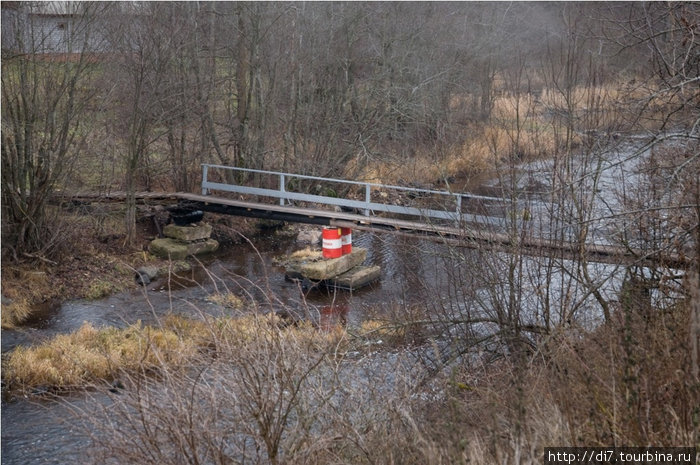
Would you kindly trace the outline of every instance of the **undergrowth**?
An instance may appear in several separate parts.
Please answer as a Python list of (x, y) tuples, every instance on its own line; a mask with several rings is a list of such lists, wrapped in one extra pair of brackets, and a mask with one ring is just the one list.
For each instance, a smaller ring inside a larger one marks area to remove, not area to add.
[[(431, 348), (431, 344), (404, 345), (412, 337), (405, 322), (370, 320), (356, 327), (319, 328), (308, 322), (291, 322), (275, 314), (211, 318), (196, 320), (172, 315), (164, 318), (158, 328), (136, 324), (124, 329), (96, 329), (87, 324), (72, 335), (59, 336), (37, 347), (16, 349), (4, 360), (3, 375), (8, 386), (26, 391), (35, 386), (75, 387), (118, 376), (126, 380), (124, 421), (133, 423), (134, 410), (144, 413), (145, 428), (105, 435), (122, 439), (102, 444), (103, 452), (115, 458), (130, 451), (129, 444), (151, 441), (148, 431), (170, 425), (186, 437), (198, 437), (215, 444), (231, 434), (221, 425), (238, 424), (247, 432), (240, 440), (260, 441), (260, 450), (249, 452), (262, 459), (270, 454), (286, 463), (541, 463), (544, 446), (698, 446), (700, 441), (700, 384), (692, 372), (692, 361), (691, 303), (684, 301), (671, 308), (649, 312), (635, 308), (619, 309), (610, 321), (589, 332), (559, 332), (544, 339), (528, 357), (493, 357), (479, 351), (432, 372), (412, 355)], [(194, 422), (181, 428), (189, 407), (189, 393), (197, 390), (198, 400)], [(146, 385), (168, 394), (168, 401), (141, 393)], [(185, 450), (159, 449), (159, 454), (184, 453), (190, 441), (177, 445)], [(142, 386), (145, 372), (166, 374)], [(201, 369), (208, 373), (206, 380), (190, 374)], [(267, 416), (255, 419), (259, 408)], [(110, 429), (112, 418), (101, 427)]]

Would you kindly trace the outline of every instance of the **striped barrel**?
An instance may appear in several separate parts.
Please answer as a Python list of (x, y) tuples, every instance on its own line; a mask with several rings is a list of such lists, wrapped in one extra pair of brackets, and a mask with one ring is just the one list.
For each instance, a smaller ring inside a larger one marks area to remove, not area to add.
[(324, 258), (338, 258), (342, 256), (341, 228), (324, 228), (322, 234), (322, 253)]
[(350, 228), (341, 228), (341, 237), (342, 255), (350, 254), (352, 251), (352, 233)]

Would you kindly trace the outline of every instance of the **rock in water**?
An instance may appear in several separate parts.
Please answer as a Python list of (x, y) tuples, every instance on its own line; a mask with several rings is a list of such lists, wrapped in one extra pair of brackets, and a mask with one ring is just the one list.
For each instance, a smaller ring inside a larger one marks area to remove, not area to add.
[(135, 277), (135, 283), (142, 285), (147, 285), (154, 279), (158, 276), (158, 268), (154, 266), (143, 266), (136, 270)]
[(212, 226), (207, 223), (199, 223), (185, 226), (179, 226), (172, 224), (166, 225), (163, 230), (164, 236), (185, 242), (190, 242), (202, 240), (210, 238), (212, 231)]
[(322, 260), (315, 262), (302, 264), (299, 268), (300, 273), (305, 277), (312, 280), (320, 281), (330, 279), (348, 271), (353, 268), (363, 263), (367, 257), (367, 253), (366, 249), (360, 248), (355, 248), (350, 254), (344, 255), (338, 258)]
[(208, 239), (195, 242), (184, 242), (170, 238), (154, 239), (149, 245), (149, 252), (161, 258), (175, 260), (182, 260), (188, 256), (193, 255), (200, 255), (216, 251), (220, 245), (215, 239)]
[(149, 252), (158, 257), (173, 260), (182, 260), (188, 255), (187, 250), (187, 244), (171, 238), (160, 238), (152, 241), (149, 245)]

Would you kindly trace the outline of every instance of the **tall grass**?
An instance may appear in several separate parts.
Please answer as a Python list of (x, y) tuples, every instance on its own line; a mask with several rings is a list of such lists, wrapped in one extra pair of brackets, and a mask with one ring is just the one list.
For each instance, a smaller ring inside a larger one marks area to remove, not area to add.
[(21, 267), (9, 266), (3, 266), (3, 275), (4, 285), (8, 281), (19, 284), (3, 286), (3, 299), (1, 316), (2, 328), (9, 329), (14, 328), (24, 322), (31, 316), (33, 308), (39, 302), (45, 302), (55, 296), (56, 290), (51, 288), (48, 276), (45, 271), (34, 269), (29, 270)]
[[(580, 86), (572, 89), (567, 100), (561, 91), (545, 88), (539, 93), (513, 93), (500, 88), (494, 100), (490, 118), (485, 121), (469, 121), (441, 140), (413, 147), (409, 154), (396, 153), (373, 161), (361, 170), (361, 178), (366, 181), (396, 184), (408, 180), (429, 183), (452, 177), (478, 178), (484, 175), (492, 175), (500, 161), (514, 156), (521, 161), (530, 161), (553, 156), (562, 146), (561, 134), (565, 125), (572, 124), (576, 132), (572, 135), (571, 146), (576, 147), (582, 143), (582, 134), (588, 131), (615, 131), (621, 129), (630, 105), (637, 100), (642, 101), (645, 94), (638, 90), (634, 91), (624, 88), (623, 84), (608, 84), (599, 86)], [(468, 107), (468, 96), (455, 96), (451, 106), (456, 113), (467, 111), (462, 107)], [(354, 172), (355, 168), (350, 166), (347, 171)]]
[(19, 347), (13, 350), (3, 362), (3, 377), (10, 390), (29, 391), (37, 387), (55, 390), (80, 387), (102, 380), (111, 380), (124, 371), (148, 371), (165, 365), (173, 367), (179, 366), (196, 352), (197, 348), (192, 339), (179, 338), (173, 330), (149, 327), (138, 322), (124, 329), (110, 328), (96, 328), (85, 322), (78, 331), (70, 334), (59, 335), (48, 341), (33, 347)]
[[(176, 370), (196, 360), (201, 353), (212, 355), (240, 344), (269, 341), (279, 338), (317, 350), (328, 350), (329, 346), (336, 350), (362, 350), (365, 341), (383, 339), (389, 342), (400, 342), (402, 331), (375, 320), (366, 321), (354, 329), (344, 329), (338, 323), (320, 330), (309, 321), (287, 322), (275, 314), (246, 314), (200, 320), (174, 315), (165, 316), (160, 326), (149, 326), (138, 322), (125, 328), (97, 328), (86, 322), (75, 332), (56, 336), (40, 344), (28, 347), (20, 346), (8, 353), (3, 362), (2, 376), (10, 391), (27, 393), (35, 389), (58, 391), (69, 389), (81, 389), (102, 381), (141, 373)], [(231, 294), (215, 294), (210, 301), (241, 313), (242, 300)]]

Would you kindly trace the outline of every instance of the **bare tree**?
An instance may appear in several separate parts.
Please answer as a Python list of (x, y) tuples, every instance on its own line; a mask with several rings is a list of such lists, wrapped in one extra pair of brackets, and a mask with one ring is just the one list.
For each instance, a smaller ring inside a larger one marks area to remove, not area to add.
[(169, 108), (164, 105), (174, 90), (167, 85), (166, 77), (171, 71), (173, 47), (172, 37), (167, 33), (169, 27), (156, 16), (158, 5), (152, 4), (139, 5), (125, 3), (112, 5), (109, 16), (104, 19), (109, 29), (110, 44), (113, 48), (115, 60), (110, 63), (113, 77), (113, 103), (119, 131), (115, 136), (123, 141), (124, 181), (126, 193), (126, 209), (125, 222), (127, 243), (132, 245), (135, 235), (136, 209), (135, 194), (140, 180), (139, 173), (148, 173), (149, 153), (154, 143), (163, 135), (161, 126), (179, 107)]
[(82, 144), (89, 132), (95, 129), (87, 117), (87, 109), (97, 94), (92, 82), (97, 70), (95, 58), (101, 47), (101, 36), (95, 33), (97, 17), (105, 6), (88, 2), (68, 5), (67, 23), (60, 29), (58, 24), (45, 23), (40, 13), (51, 5), (20, 2), (17, 7), (6, 15), (3, 4), (3, 34), (13, 32), (10, 49), (3, 48), (2, 73), (2, 177), (3, 251), (9, 251), (14, 259), (39, 258), (49, 256), (59, 241), (61, 232), (59, 224), (49, 217), (47, 207), (50, 197), (61, 188), (75, 161), (85, 148)]
[[(642, 74), (641, 82), (635, 84), (635, 110), (632, 121), (638, 130), (646, 131), (650, 136), (641, 153), (652, 147), (651, 157), (642, 171), (651, 186), (642, 205), (631, 204), (630, 218), (645, 230), (646, 238), (653, 239), (648, 235), (654, 235), (653, 243), (657, 250), (670, 250), (685, 256), (695, 245), (694, 258), (696, 266), (700, 266), (700, 249), (697, 233), (700, 222), (700, 204), (698, 196), (698, 174), (700, 155), (700, 111), (698, 105), (698, 85), (700, 81), (700, 40), (697, 33), (700, 11), (697, 4), (645, 4), (637, 8), (631, 8), (624, 20), (611, 21), (608, 25), (615, 30), (605, 29), (607, 36), (624, 51), (643, 51), (649, 54), (653, 73)], [(647, 213), (639, 215), (640, 210)]]
[(318, 430), (319, 414), (324, 411), (338, 387), (334, 374), (335, 363), (312, 327), (285, 330), (277, 326), (271, 316), (249, 315), (241, 319), (211, 321), (206, 330), (213, 342), (211, 353), (203, 353), (182, 371), (163, 366), (162, 379), (154, 380), (138, 375), (125, 375), (123, 380), (128, 389), (123, 396), (114, 398), (114, 404), (103, 409), (98, 416), (109, 421), (100, 421), (90, 426), (103, 463), (118, 463), (125, 458), (138, 463), (212, 463), (216, 464), (247, 463), (288, 463), (306, 455), (315, 448), (314, 435), (328, 433)]

